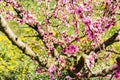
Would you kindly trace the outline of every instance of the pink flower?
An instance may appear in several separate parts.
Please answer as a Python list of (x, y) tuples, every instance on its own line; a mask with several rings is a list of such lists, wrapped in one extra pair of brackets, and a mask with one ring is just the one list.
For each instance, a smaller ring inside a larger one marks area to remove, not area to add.
[(7, 5), (12, 4), (14, 8), (17, 8), (18, 6), (17, 2), (14, 0), (7, 0)]
[(83, 16), (84, 18), (83, 13), (85, 11), (87, 10), (84, 8), (84, 5), (80, 5), (77, 9), (76, 12), (82, 20)]
[(118, 62), (117, 61), (115, 65), (114, 65), (112, 69), (114, 73), (114, 78), (118, 79), (119, 78), (120, 80), (120, 69), (119, 71), (120, 63)]
[(76, 74), (79, 78), (81, 75), (81, 73), (79, 72)]
[(94, 58), (98, 57), (97, 56), (97, 54), (96, 53), (92, 51), (89, 56), (90, 56)]
[(111, 0), (105, 0), (106, 3), (110, 4), (111, 2)]
[(73, 79), (69, 76), (65, 76), (67, 77), (64, 79), (68, 80), (72, 80)]
[(16, 21), (18, 24), (23, 24), (24, 22), (24, 20), (17, 18)]
[(3, 2), (5, 0), (0, 0), (0, 2)]
[(120, 42), (120, 32), (118, 32), (118, 39)]
[(68, 45), (64, 50), (63, 48), (63, 53), (66, 54), (70, 54), (71, 55), (78, 52), (79, 50), (78, 46), (76, 45)]
[(76, 69), (74, 67), (70, 67), (70, 70), (73, 71)]
[(35, 60), (32, 62), (35, 64), (37, 64), (37, 61)]
[(56, 70), (55, 66), (51, 66), (48, 68), (48, 72), (53, 73), (54, 73), (55, 69)]
[(61, 64), (65, 62), (65, 59), (62, 57), (61, 59), (60, 57), (59, 64)]
[[(106, 78), (110, 78), (112, 76), (110, 74), (106, 76)], [(101, 76), (101, 78), (102, 78), (102, 77)]]
[(82, 19), (82, 21), (86, 26), (87, 24), (87, 26), (91, 24), (92, 20), (90, 16), (86, 16), (88, 17)]
[(92, 6), (89, 5), (87, 8), (87, 11), (91, 12), (92, 10)]
[(6, 14), (5, 18), (9, 20), (14, 20), (15, 17), (13, 12), (9, 11), (7, 11)]
[(87, 63), (89, 67), (93, 67), (94, 66), (94, 62), (97, 56), (95, 53), (95, 52), (92, 51), (89, 55), (87, 59), (88, 63)]
[(54, 80), (55, 79), (55, 75), (51, 73), (50, 72), (50, 76), (51, 80)]
[(36, 71), (38, 74), (39, 72), (39, 74), (43, 72), (43, 71), (42, 67), (38, 67)]
[(114, 78), (118, 79), (119, 78), (120, 80), (120, 70), (116, 70), (114, 71), (115, 75), (114, 73)]

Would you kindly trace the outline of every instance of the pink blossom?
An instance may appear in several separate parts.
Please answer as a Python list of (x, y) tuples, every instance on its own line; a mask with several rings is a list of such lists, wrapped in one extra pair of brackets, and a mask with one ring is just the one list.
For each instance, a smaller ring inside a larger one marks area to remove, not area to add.
[(114, 78), (118, 79), (119, 78), (120, 80), (120, 70), (116, 70), (114, 71), (115, 75), (114, 73)]
[(24, 24), (24, 20), (17, 18), (16, 21), (18, 24)]
[(51, 66), (48, 68), (48, 72), (53, 73), (54, 73), (55, 69), (56, 70), (55, 66)]
[(92, 10), (92, 6), (89, 5), (87, 8), (87, 11), (91, 12)]
[(71, 55), (78, 52), (79, 50), (78, 46), (76, 45), (68, 45), (64, 50), (63, 48), (63, 53), (66, 54), (70, 54)]
[(73, 71), (76, 69), (74, 67), (70, 67), (70, 70)]
[[(110, 74), (105, 77), (107, 78), (111, 78), (111, 75)], [(102, 78), (102, 77), (101, 76), (101, 78)]]
[(70, 40), (68, 39), (68, 35), (66, 31), (62, 32), (62, 38), (65, 42), (66, 44), (70, 43)]
[(76, 74), (79, 78), (81, 75), (81, 73), (79, 72)]
[(14, 20), (15, 17), (13, 12), (9, 11), (7, 11), (6, 14), (5, 18), (9, 20)]
[(51, 80), (54, 80), (55, 79), (55, 75), (51, 73), (50, 72), (50, 76)]
[(36, 71), (38, 74), (39, 72), (39, 74), (43, 72), (43, 71), (42, 67), (38, 67)]
[(83, 18), (83, 15), (81, 9), (77, 9), (77, 11), (76, 11), (80, 18)]
[(94, 66), (94, 62), (97, 56), (95, 53), (95, 52), (92, 51), (89, 55), (87, 59), (88, 63), (87, 63), (89, 67), (93, 67)]
[(118, 79), (119, 78), (120, 80), (120, 69), (119, 71), (120, 63), (118, 62), (116, 62), (112, 69), (113, 69), (114, 74), (114, 78)]
[(37, 61), (35, 60), (32, 62), (35, 64), (37, 64)]
[(110, 4), (111, 2), (111, 0), (105, 0), (106, 3)]
[(97, 54), (96, 53), (92, 51), (89, 56), (90, 56), (94, 58), (98, 57), (97, 56)]
[(0, 2), (4, 2), (4, 0), (0, 0)]
[(36, 25), (38, 23), (36, 18), (32, 15), (31, 14), (29, 11), (26, 11), (21, 14), (23, 17), (24, 15), (23, 20), (24, 22), (30, 25)]
[(86, 26), (87, 24), (87, 26), (91, 24), (92, 20), (90, 16), (86, 16), (88, 17), (82, 19), (82, 21)]
[(120, 32), (118, 32), (118, 39), (120, 42)]
[(113, 67), (112, 69), (114, 70), (118, 70), (116, 69), (120, 66), (116, 63)]
[(68, 80), (72, 80), (73, 79), (69, 76), (65, 76), (67, 77), (64, 79)]
[(62, 58), (60, 58), (59, 63), (60, 64), (65, 62), (65, 60), (62, 56)]
[(17, 2), (14, 0), (7, 0), (7, 5), (12, 4), (14, 8), (17, 8), (18, 6)]
[(51, 79), (54, 80), (55, 78), (54, 71), (55, 73), (56, 67), (53, 65), (51, 65), (48, 69), (49, 74)]
[(104, 16), (102, 18), (102, 22), (108, 21), (108, 18)]

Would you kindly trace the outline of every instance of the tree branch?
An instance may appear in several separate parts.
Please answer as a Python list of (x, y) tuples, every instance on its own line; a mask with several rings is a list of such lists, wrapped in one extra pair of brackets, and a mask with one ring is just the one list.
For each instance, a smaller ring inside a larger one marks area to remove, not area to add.
[[(40, 36), (38, 36), (43, 42), (46, 48), (49, 49), (49, 48), (46, 44), (46, 43), (43, 39), (44, 35), (44, 31), (41, 26), (39, 22), (38, 23), (38, 20), (36, 24), (30, 24), (26, 23), (29, 27), (34, 29), (38, 34)], [(25, 12), (25, 11), (19, 3), (16, 9), (13, 5), (13, 8), (16, 12), (18, 17), (21, 19), (25, 16), (20, 14), (23, 12)], [(50, 51), (52, 56), (55, 57), (54, 49), (53, 49), (51, 50)], [(59, 45), (54, 43), (53, 46), (54, 44), (54, 48), (56, 48), (55, 45)], [(49, 18), (50, 18), (50, 17), (49, 16)]]
[(19, 49), (23, 51), (24, 54), (28, 56), (32, 59), (38, 60), (37, 61), (39, 64), (40, 65), (45, 67), (45, 65), (41, 63), (41, 62), (37, 54), (38, 53), (36, 53), (29, 47), (28, 46), (28, 45), (21, 41), (12, 31), (7, 24), (4, 18), (0, 15), (0, 31), (2, 31), (12, 43), (12, 44), (16, 45)]
[(95, 53), (99, 52), (99, 51), (104, 49), (115, 42), (117, 42), (115, 40), (118, 34), (119, 33), (116, 33), (113, 35), (101, 44), (99, 45), (101, 46), (98, 46), (94, 49), (89, 50), (86, 54), (88, 54), (92, 51), (96, 52)]
[(113, 50), (106, 50), (107, 52), (111, 52), (116, 54), (120, 54), (120, 53)]

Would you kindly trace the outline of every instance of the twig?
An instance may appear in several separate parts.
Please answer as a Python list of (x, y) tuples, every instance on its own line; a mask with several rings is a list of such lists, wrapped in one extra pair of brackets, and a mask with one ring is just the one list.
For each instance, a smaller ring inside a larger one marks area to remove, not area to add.
[(113, 73), (110, 78), (109, 80), (113, 80), (112, 79), (114, 75), (114, 73)]

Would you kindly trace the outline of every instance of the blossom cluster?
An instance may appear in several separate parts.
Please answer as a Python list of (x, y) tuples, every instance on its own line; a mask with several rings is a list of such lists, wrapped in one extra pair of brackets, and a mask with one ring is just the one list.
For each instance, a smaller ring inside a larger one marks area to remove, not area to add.
[(43, 69), (42, 67), (38, 67), (36, 71), (36, 72), (40, 74), (45, 71)]
[(97, 54), (96, 53), (92, 51), (89, 55), (87, 59), (87, 63), (88, 67), (94, 67), (95, 59), (97, 58)]
[[(11, 21), (11, 19), (15, 20), (20, 24), (26, 23), (26, 24), (34, 26), (32, 25), (36, 25), (39, 24), (39, 23), (36, 18), (36, 17), (33, 16), (30, 12), (31, 11), (24, 11), (20, 5), (14, 0), (7, 0), (6, 2), (6, 6), (11, 5), (12, 5), (14, 9), (18, 12), (19, 18), (15, 18), (15, 17), (16, 16), (11, 13), (10, 12), (9, 10), (6, 14), (8, 15), (6, 16), (8, 20), (9, 18)], [(16, 19), (13, 19), (14, 18)]]
[(30, 11), (26, 11), (20, 14), (23, 16), (25, 16), (20, 20), (19, 24), (21, 22), (26, 23), (30, 25), (36, 25), (38, 23), (36, 18), (32, 15), (31, 15)]
[(5, 18), (9, 20), (14, 20), (15, 18), (14, 13), (11, 11), (6, 11), (6, 15)]
[(76, 45), (68, 45), (64, 50), (63, 48), (63, 52), (64, 54), (73, 55), (73, 54), (78, 52), (79, 50), (78, 46)]
[(51, 32), (45, 32), (43, 38), (43, 39), (46, 43), (46, 47), (47, 46), (49, 50), (53, 50), (54, 46), (53, 47), (53, 43), (57, 43), (57, 39), (53, 37), (53, 33)]
[(14, 8), (17, 8), (19, 6), (17, 2), (14, 0), (6, 0), (7, 4), (6, 3), (7, 7), (9, 5), (13, 5)]
[(57, 77), (55, 76), (60, 76), (58, 77), (62, 76), (62, 75), (61, 71), (62, 67), (54, 65), (51, 65), (48, 69), (48, 74), (49, 74), (51, 79), (53, 80)]
[[(93, 14), (92, 13), (92, 5), (90, 5), (90, 4), (86, 2), (86, 3), (81, 4), (77, 9), (76, 12), (78, 15), (80, 19), (84, 25), (85, 29), (85, 32), (87, 36), (87, 39), (90, 41), (94, 40), (94, 44), (99, 43), (101, 39), (100, 35), (104, 33), (105, 31), (106, 30), (107, 30), (113, 26), (115, 26), (116, 22), (115, 15), (114, 17), (115, 11), (117, 7), (116, 7), (112, 5), (109, 7), (108, 5), (109, 8), (107, 9), (111, 10), (111, 14), (112, 14), (114, 15), (107, 17), (109, 16), (103, 15), (102, 17), (98, 17), (94, 22), (92, 19)], [(104, 14), (106, 13), (105, 11)], [(108, 3), (107, 1), (106, 3)]]
[(114, 67), (113, 65), (114, 74), (114, 78), (118, 79), (119, 78), (120, 80), (120, 69), (119, 71), (120, 63), (118, 62), (117, 61)]
[(76, 39), (76, 42), (78, 40), (77, 37), (79, 36), (73, 35), (69, 36), (66, 31), (63, 31), (62, 34), (62, 39), (61, 39), (63, 43), (64, 41), (66, 45), (67, 43), (67, 45), (71, 43), (72, 40)]

